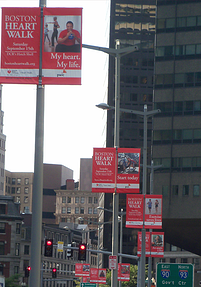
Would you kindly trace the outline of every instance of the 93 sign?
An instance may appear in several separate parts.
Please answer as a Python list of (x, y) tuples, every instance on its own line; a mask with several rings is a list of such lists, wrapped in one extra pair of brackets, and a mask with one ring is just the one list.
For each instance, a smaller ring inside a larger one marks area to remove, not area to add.
[(193, 287), (194, 285), (194, 266), (191, 264), (182, 264), (168, 263), (166, 264), (162, 263), (158, 263), (157, 266), (157, 277), (156, 275), (157, 283), (157, 287), (167, 286), (182, 287), (180, 286), (189, 287)]

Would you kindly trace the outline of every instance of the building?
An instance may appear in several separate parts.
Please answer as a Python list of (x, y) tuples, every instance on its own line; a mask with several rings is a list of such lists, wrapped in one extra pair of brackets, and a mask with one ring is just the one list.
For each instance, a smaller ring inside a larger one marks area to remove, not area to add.
[(7, 277), (9, 277), (20, 272), (20, 254), (21, 232), (21, 228), (23, 219), (19, 211), (19, 203), (14, 203), (13, 197), (0, 195), (0, 275)]
[(201, 185), (200, 170), (201, 172), (201, 128), (200, 124), (201, 120), (201, 71), (200, 67), (201, 61), (201, 46), (200, 42), (201, 30), (201, 1), (165, 0), (167, 1), (157, 0), (157, 7), (156, 53), (155, 62), (155, 77), (154, 98), (155, 108), (161, 108), (161, 114), (153, 118), (153, 154), (154, 164), (163, 166), (154, 173), (154, 193), (163, 195), (163, 226), (166, 236), (166, 241), (185, 250), (201, 255), (200, 241), (201, 237), (200, 225), (201, 221), (200, 209), (201, 197), (200, 189)]
[[(153, 88), (154, 62), (154, 47), (155, 27), (156, 1), (148, 0), (126, 0), (111, 0), (110, 21), (110, 47), (114, 48), (116, 39), (120, 39), (120, 48), (131, 46), (135, 46), (139, 47), (136, 51), (121, 57), (120, 78), (120, 108), (130, 109), (134, 110), (143, 111), (144, 104), (148, 105), (148, 110), (152, 110)], [(129, 148), (141, 148), (143, 145), (143, 119), (133, 114), (120, 113), (120, 147)], [(135, 231), (123, 228), (123, 253), (128, 253), (133, 254), (134, 245), (137, 245), (137, 236)], [(115, 63), (114, 58), (110, 55), (109, 62), (109, 74), (108, 97), (108, 104), (114, 107), (114, 83)], [(107, 111), (107, 118), (106, 147), (114, 147), (114, 111)], [(107, 240), (111, 237), (111, 227), (105, 224), (104, 231), (102, 236), (103, 240), (102, 244), (107, 250), (111, 251), (111, 240)], [(112, 194), (102, 194), (100, 198), (100, 205), (108, 209), (112, 209)], [(150, 119), (148, 122), (148, 154), (151, 154), (151, 133), (152, 125)], [(101, 221), (107, 222), (111, 220), (111, 212), (103, 212)], [(120, 208), (126, 208), (126, 199), (125, 195), (120, 195)], [(108, 261), (105, 255), (103, 266), (108, 266)]]
[(33, 173), (31, 172), (12, 172), (5, 170), (5, 180), (4, 184), (5, 190), (5, 195), (12, 196), (13, 196), (14, 200), (14, 202), (20, 203), (20, 209), (21, 213), (28, 213), (32, 211), (32, 201), (33, 181)]
[(5, 153), (6, 137), (3, 133), (3, 125), (4, 125), (3, 121), (4, 117), (4, 113), (1, 109), (2, 103), (2, 85), (0, 85), (0, 195), (4, 195), (4, 185), (5, 167)]

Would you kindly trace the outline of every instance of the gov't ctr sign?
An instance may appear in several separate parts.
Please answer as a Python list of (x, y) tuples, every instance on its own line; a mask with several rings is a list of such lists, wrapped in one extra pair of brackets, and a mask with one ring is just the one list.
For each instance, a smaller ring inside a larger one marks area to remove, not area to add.
[(162, 263), (158, 263), (157, 266), (157, 276), (156, 274), (157, 287), (171, 286), (180, 287), (182, 286), (187, 287), (193, 287), (194, 285), (194, 266), (191, 264), (184, 264), (168, 263), (166, 264)]

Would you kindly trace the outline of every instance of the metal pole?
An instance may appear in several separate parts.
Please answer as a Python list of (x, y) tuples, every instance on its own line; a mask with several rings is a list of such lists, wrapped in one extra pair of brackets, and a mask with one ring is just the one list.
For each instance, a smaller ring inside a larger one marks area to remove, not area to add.
[(41, 14), (41, 19), (40, 42), (40, 54), (39, 77), (39, 84), (37, 87), (36, 117), (35, 140), (35, 150), (34, 173), (33, 191), (32, 198), (32, 215), (31, 250), (31, 262), (30, 283), (30, 287), (40, 286), (41, 281), (40, 280), (41, 258), (41, 252), (42, 230), (42, 210), (43, 188), (43, 153), (44, 131), (44, 88), (42, 85), (42, 44), (43, 22), (43, 8), (46, 4), (46, 0), (40, 0)]
[[(116, 52), (115, 63), (115, 117), (114, 138), (114, 147), (118, 148), (119, 144), (119, 110), (120, 102), (119, 104), (120, 88), (120, 54)], [(117, 257), (117, 262), (118, 260), (118, 219), (119, 199), (119, 195), (116, 191), (116, 183), (115, 186), (115, 191), (113, 194), (113, 214), (112, 235), (112, 255), (116, 255)], [(111, 287), (117, 287), (118, 280), (117, 279), (117, 269), (113, 269), (111, 273)], [(116, 49), (119, 49), (119, 41), (116, 41)], [(116, 177), (115, 175), (115, 179), (116, 181)]]
[[(123, 209), (121, 209), (121, 214), (120, 229), (120, 253), (121, 255), (122, 253), (123, 238)], [(122, 257), (120, 254), (119, 258), (119, 263), (122, 263)], [(122, 283), (121, 285), (121, 281), (119, 281), (119, 287), (121, 287)]]
[[(152, 259), (151, 254), (148, 259), (148, 287), (151, 287), (151, 279), (152, 263)], [(153, 159), (151, 162), (151, 167), (150, 182), (150, 194), (153, 194), (153, 173), (154, 169), (153, 164)], [(152, 232), (152, 229), (149, 230), (151, 235)]]
[(141, 274), (141, 287), (144, 287), (145, 285), (145, 240), (146, 236), (145, 221), (145, 197), (146, 193), (147, 175), (147, 105), (144, 105), (144, 130), (143, 149), (143, 192), (144, 198), (143, 215), (143, 219), (142, 238), (141, 257), (141, 266), (140, 270)]

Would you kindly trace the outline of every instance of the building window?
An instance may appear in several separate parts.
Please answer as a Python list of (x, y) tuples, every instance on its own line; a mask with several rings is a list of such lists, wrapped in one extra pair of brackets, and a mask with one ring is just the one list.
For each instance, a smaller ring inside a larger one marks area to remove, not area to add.
[(170, 263), (176, 263), (176, 258), (170, 258)]
[(169, 190), (169, 186), (167, 185), (163, 185), (162, 188), (162, 195), (165, 197), (169, 196), (168, 195)]
[(84, 208), (82, 206), (80, 209), (80, 214), (84, 214)]
[(3, 264), (0, 264), (0, 275), (3, 276)]
[(67, 199), (67, 203), (71, 203), (71, 197), (68, 197)]
[(21, 230), (21, 224), (20, 223), (16, 223), (16, 234), (20, 234)]
[(21, 192), (21, 187), (17, 187), (17, 193), (20, 194)]
[(24, 245), (24, 255), (29, 255), (29, 245)]
[(193, 185), (193, 196), (199, 196), (199, 185)]
[(16, 243), (15, 246), (15, 255), (18, 256), (20, 255), (20, 243)]
[(17, 196), (16, 198), (16, 202), (19, 203), (20, 203), (20, 196)]
[(92, 203), (92, 197), (90, 197), (89, 196), (88, 201), (89, 204)]
[(5, 233), (5, 229), (6, 225), (4, 222), (0, 222), (0, 233)]
[(188, 263), (188, 259), (186, 258), (181, 258), (181, 263), (185, 263), (184, 264)]
[(14, 266), (14, 274), (19, 274), (19, 266)]
[(79, 214), (79, 207), (75, 207), (75, 214)]
[(88, 210), (88, 214), (92, 214), (92, 207), (89, 207)]
[(85, 198), (83, 197), (81, 197), (81, 203), (83, 204), (85, 202)]
[(25, 178), (25, 182), (24, 180), (25, 185), (28, 185), (29, 183), (29, 178)]
[(189, 185), (183, 185), (183, 196), (189, 196)]
[(24, 196), (24, 203), (28, 203), (28, 196)]
[(24, 193), (27, 194), (28, 194), (29, 190), (29, 188), (27, 187), (24, 188)]
[(179, 189), (178, 185), (173, 185), (172, 188), (172, 192), (173, 196), (178, 196), (178, 193)]
[(16, 182), (16, 178), (12, 178), (12, 184), (13, 186)]
[(94, 208), (93, 210), (93, 214), (97, 214), (97, 208)]
[(70, 214), (71, 212), (71, 207), (67, 207), (67, 214)]
[(77, 195), (75, 198), (75, 203), (79, 203), (79, 197)]
[(62, 203), (66, 203), (66, 196), (62, 196)]
[(15, 194), (15, 187), (12, 187), (11, 189), (11, 193), (14, 194)]
[(97, 204), (98, 202), (98, 198), (96, 197), (94, 197), (94, 204)]
[(6, 214), (6, 205), (4, 204), (0, 204), (0, 214)]
[(66, 213), (66, 207), (62, 207), (61, 213), (64, 214)]
[(193, 264), (195, 265), (195, 269), (200, 269), (200, 267), (199, 258), (193, 258)]
[(4, 241), (0, 241), (0, 255), (5, 255), (5, 242)]
[(17, 178), (17, 184), (20, 185), (21, 183), (21, 178)]

